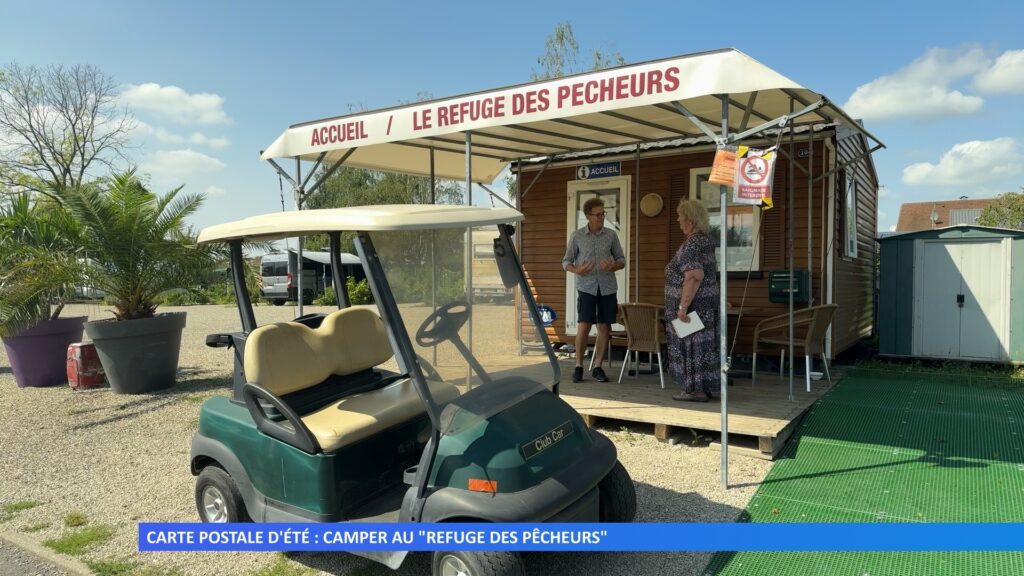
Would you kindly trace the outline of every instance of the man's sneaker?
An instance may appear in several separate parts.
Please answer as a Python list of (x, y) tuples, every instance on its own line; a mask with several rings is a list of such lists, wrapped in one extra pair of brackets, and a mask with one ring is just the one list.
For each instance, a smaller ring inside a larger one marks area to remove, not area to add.
[(582, 381), (583, 377), (583, 369), (580, 365), (574, 368), (572, 379), (573, 383)]
[(608, 379), (602, 367), (598, 366), (592, 370), (592, 376), (596, 381), (601, 382), (608, 382)]

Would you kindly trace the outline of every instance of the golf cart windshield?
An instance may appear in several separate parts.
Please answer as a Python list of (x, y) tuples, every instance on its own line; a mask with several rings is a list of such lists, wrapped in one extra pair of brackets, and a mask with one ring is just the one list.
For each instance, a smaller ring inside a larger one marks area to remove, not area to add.
[(508, 408), (538, 392), (551, 389), (557, 381), (548, 356), (543, 347), (530, 346), (541, 339), (539, 329), (520, 297), (522, 275), (512, 255), (494, 243), (500, 234), (495, 226), (472, 229), (459, 228), (370, 233), (374, 247), (392, 292), (405, 330), (427, 381), (442, 380), (458, 387), (463, 394), (442, 408), (440, 432), (453, 434)]

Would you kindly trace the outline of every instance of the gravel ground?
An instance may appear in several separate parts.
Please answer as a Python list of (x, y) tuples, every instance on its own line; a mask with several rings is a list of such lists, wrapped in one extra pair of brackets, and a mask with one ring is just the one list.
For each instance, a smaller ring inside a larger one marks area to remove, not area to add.
[[(205, 334), (237, 330), (239, 319), (235, 307), (203, 306), (160, 310), (189, 312), (182, 344), (178, 385), (166, 392), (137, 396), (113, 395), (108, 389), (74, 392), (67, 387), (18, 389), (3, 351), (0, 357), (0, 505), (31, 499), (40, 504), (0, 522), (0, 531), (21, 531), (30, 526), (49, 525), (31, 534), (39, 542), (65, 534), (64, 519), (71, 512), (83, 513), (92, 525), (105, 524), (115, 529), (115, 537), (85, 553), (84, 560), (132, 560), (154, 569), (154, 573), (197, 575), (247, 575), (281, 561), (277, 555), (262, 553), (182, 553), (142, 554), (137, 551), (137, 522), (195, 521), (194, 484), (188, 465), (190, 438), (197, 428), (200, 403), (210, 396), (230, 393), (230, 361), (227, 351), (205, 347)], [(659, 443), (645, 428), (604, 428), (617, 446), (620, 459), (636, 483), (639, 507), (637, 522), (733, 522), (770, 469), (770, 462), (739, 456), (730, 458), (730, 478), (734, 488), (724, 491), (719, 484), (719, 451), (709, 448)], [(701, 574), (711, 554), (704, 553), (582, 554), (526, 554), (528, 574), (603, 575), (607, 574)], [(307, 572), (341, 575), (412, 575), (429, 573), (429, 554), (411, 554), (398, 573), (365, 559), (341, 553), (289, 554), (287, 563), (312, 568)], [(256, 307), (257, 323), (292, 319), (294, 307)], [(76, 305), (65, 311), (67, 316), (84, 314), (96, 319), (110, 316), (101, 305)]]

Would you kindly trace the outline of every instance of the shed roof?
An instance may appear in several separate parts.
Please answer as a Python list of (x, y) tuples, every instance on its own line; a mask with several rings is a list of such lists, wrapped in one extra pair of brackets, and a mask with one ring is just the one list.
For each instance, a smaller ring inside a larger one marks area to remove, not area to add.
[(886, 242), (892, 240), (899, 240), (923, 238), (943, 238), (993, 236), (1024, 238), (1024, 230), (1011, 229), (962, 224), (948, 227), (899, 233), (892, 233), (880, 236), (876, 240), (880, 242)]

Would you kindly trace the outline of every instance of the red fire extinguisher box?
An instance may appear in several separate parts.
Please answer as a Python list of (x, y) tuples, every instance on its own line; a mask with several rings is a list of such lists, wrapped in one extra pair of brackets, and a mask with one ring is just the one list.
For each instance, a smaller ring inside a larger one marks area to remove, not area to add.
[(104, 372), (94, 345), (90, 343), (72, 343), (69, 347), (67, 353), (67, 376), (70, 387), (74, 390), (80, 390), (96, 388), (102, 386), (106, 383)]

